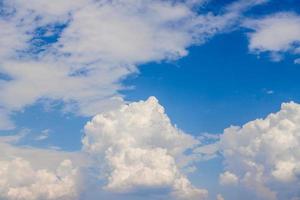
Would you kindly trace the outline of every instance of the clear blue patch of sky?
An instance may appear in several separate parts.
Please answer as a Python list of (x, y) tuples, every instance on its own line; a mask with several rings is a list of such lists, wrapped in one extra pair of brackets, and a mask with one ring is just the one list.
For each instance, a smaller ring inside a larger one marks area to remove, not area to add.
[[(263, 3), (261, 4), (253, 7), (246, 12), (247, 17), (248, 16), (256, 16), (254, 17), (266, 15), (278, 12), (287, 11), (300, 12), (300, 4), (299, 0), (270, 0)], [(200, 13), (204, 12), (211, 12), (217, 14), (223, 9), (227, 6), (238, 1), (234, 0), (212, 0), (214, 1), (209, 1), (202, 6), (199, 10)]]
[(53, 44), (57, 42), (62, 32), (67, 25), (67, 23), (58, 23), (54, 24), (47, 24), (46, 26), (38, 27), (34, 32), (34, 37), (28, 42), (30, 45), (30, 47), (25, 53), (38, 54), (46, 50), (46, 48)]
[(249, 17), (261, 17), (267, 15), (274, 14), (280, 12), (291, 12), (300, 13), (300, 1), (298, 0), (270, 0), (269, 3), (263, 4), (262, 5), (254, 7), (245, 14)]

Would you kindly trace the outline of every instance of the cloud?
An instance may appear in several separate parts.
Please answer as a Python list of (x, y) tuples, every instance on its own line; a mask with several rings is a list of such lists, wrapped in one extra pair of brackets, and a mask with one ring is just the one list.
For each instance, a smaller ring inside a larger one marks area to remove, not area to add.
[(1, 28), (0, 33), (1, 37), (0, 42), (0, 58), (3, 59), (9, 57), (14, 54), (16, 50), (20, 49), (25, 48), (26, 44), (26, 43), (29, 39), (29, 37), (25, 34), (22, 33), (24, 32), (19, 31), (15, 24), (12, 23), (0, 17), (0, 24)]
[(46, 140), (48, 137), (49, 139), (49, 133), (52, 131), (50, 129), (46, 129), (42, 131), (41, 134), (36, 137), (35, 140), (39, 141)]
[(296, 54), (300, 53), (296, 50), (299, 48), (300, 40), (300, 17), (298, 14), (290, 12), (283, 12), (270, 15), (264, 17), (259, 19), (255, 19), (247, 20), (244, 25), (254, 31), (249, 33), (249, 51), (256, 53), (266, 52), (270, 53), (271, 57), (274, 61), (278, 61), (282, 59), (282, 53), (289, 52), (287, 53)]
[(9, 161), (0, 161), (0, 196), (5, 199), (33, 200), (44, 199), (73, 199), (76, 195), (76, 180), (75, 182), (76, 174), (76, 169), (74, 169), (70, 160), (64, 160), (59, 166), (56, 171), (52, 172), (45, 169), (33, 169), (29, 162), (21, 158), (15, 158)]
[(7, 112), (7, 111), (4, 110), (0, 108), (0, 130), (10, 130), (14, 128), (15, 128), (15, 126), (13, 122), (11, 121)]
[[(1, 30), (0, 35), (2, 39), (0, 42), (1, 72), (11, 79), (0, 82), (1, 92), (0, 106), (4, 107), (3, 115), (12, 111), (18, 111), (42, 98), (53, 100), (61, 100), (66, 104), (65, 111), (70, 111), (89, 116), (122, 104), (122, 97), (117, 93), (124, 88), (119, 82), (128, 75), (137, 72), (136, 64), (167, 59), (174, 59), (187, 55), (186, 48), (195, 42), (193, 31), (196, 15), (185, 3), (174, 3), (170, 1), (126, 1), (100, 2), (79, 0), (73, 1), (41, 1), (31, 0), (31, 3), (16, 0), (4, 2), (6, 14), (2, 16), (1, 22), (5, 28)], [(5, 127), (10, 127), (6, 122)]]
[(240, 127), (231, 127), (225, 130), (219, 142), (219, 148), (224, 158), (225, 168), (226, 172), (220, 175), (221, 183), (234, 183), (239, 179), (240, 185), (249, 189), (255, 193), (261, 199), (271, 200), (278, 199), (288, 199), (299, 198), (300, 168), (300, 154), (299, 150), (300, 142), (300, 105), (293, 102), (289, 103), (283, 103), (279, 112), (270, 114), (264, 119), (258, 119), (250, 122)]
[(192, 45), (204, 43), (210, 37), (227, 29), (235, 24), (244, 10), (265, 1), (238, 1), (219, 12), (223, 14), (199, 13), (193, 7), (201, 5), (202, 1), (194, 1), (130, 0), (124, 1), (116, 0), (110, 1), (72, 0), (61, 1), (31, 0), (26, 2), (18, 0), (4, 0), (0, 17), (0, 25), (5, 28), (0, 30), (0, 73), (7, 77), (0, 82), (0, 115), (3, 119), (0, 128), (7, 129), (14, 127), (8, 116), (27, 107), (42, 99), (53, 101), (60, 101), (64, 103), (63, 112), (71, 112), (85, 116), (92, 116), (100, 112), (109, 110), (117, 107), (124, 103), (120, 91), (126, 89), (122, 84), (122, 80), (131, 74), (138, 73), (138, 65), (149, 62), (179, 59), (188, 54), (187, 48)]
[[(171, 124), (170, 120), (164, 112), (164, 108), (159, 104), (156, 98), (151, 97), (147, 100), (124, 105), (119, 109), (96, 115), (85, 127), (85, 134), (82, 141), (83, 145), (81, 152), (66, 152), (59, 149), (43, 149), (17, 145), (28, 135), (29, 131), (25, 129), (17, 135), (0, 136), (0, 149), (2, 153), (0, 157), (0, 198), (9, 200), (18, 199), (34, 200), (43, 199), (94, 199), (103, 198), (118, 199), (123, 198), (127, 199), (138, 198), (138, 193), (144, 193), (145, 199), (154, 199), (158, 196), (166, 198), (179, 199), (207, 199), (208, 192), (195, 186), (189, 181), (186, 173), (198, 159), (198, 155), (193, 153), (193, 149), (199, 145), (199, 141)], [(47, 136), (48, 130), (45, 130), (42, 139)]]
[(220, 194), (218, 194), (216, 200), (224, 200), (223, 196)]
[(221, 174), (220, 173), (219, 180), (220, 184), (223, 185), (236, 185), (238, 182), (238, 178), (235, 174), (229, 173), (231, 172), (227, 171), (225, 172)]
[(169, 1), (145, 1), (136, 0), (127, 2), (117, 1), (110, 3), (106, 3), (98, 5), (92, 4), (85, 7), (74, 14), (72, 20), (61, 36), (58, 42), (59, 50), (63, 53), (71, 53), (71, 61), (88, 62), (95, 62), (98, 60), (104, 60), (105, 62), (114, 63), (133, 64), (184, 56), (188, 53), (185, 48), (192, 43), (191, 24), (192, 17), (196, 17), (194, 13), (187, 7), (183, 4), (173, 4)]
[(295, 65), (296, 64), (300, 64), (300, 58), (298, 58), (294, 60)]
[[(16, 199), (16, 195), (20, 195), (19, 199), (30, 199), (29, 195), (34, 199), (68, 199), (84, 198), (83, 194), (89, 193), (89, 200), (107, 196), (113, 199), (137, 197), (137, 193), (142, 192), (144, 199), (157, 199), (150, 195), (178, 199), (207, 199), (208, 192), (195, 186), (189, 181), (187, 172), (189, 168), (206, 154), (211, 155), (222, 155), (224, 162), (224, 172), (220, 174), (219, 179), (221, 185), (227, 187), (223, 189), (224, 194), (233, 190), (246, 190), (256, 195), (258, 199), (274, 200), (281, 199), (299, 199), (299, 177), (300, 157), (299, 151), (300, 139), (299, 135), (300, 105), (294, 102), (283, 103), (279, 112), (270, 114), (265, 119), (258, 119), (247, 123), (241, 127), (232, 126), (224, 130), (224, 133), (217, 137), (204, 136), (215, 143), (210, 143), (208, 148), (200, 148), (201, 141), (183, 132), (171, 123), (163, 108), (153, 96), (146, 101), (141, 101), (123, 105), (118, 109), (96, 115), (85, 127), (84, 132), (82, 152), (69, 152), (40, 149), (29, 147), (17, 147), (11, 143), (15, 144), (26, 135), (26, 131), (14, 136), (0, 136), (0, 183), (6, 184), (0, 189), (0, 197), (10, 199)], [(60, 174), (61, 165), (66, 167), (65, 176)], [(11, 173), (23, 173), (24, 177), (20, 176), (18, 180)], [(60, 192), (59, 188), (66, 188), (67, 193)], [(121, 195), (112, 197), (115, 193)], [(83, 176), (84, 181), (78, 179)], [(51, 196), (55, 190), (55, 197)], [(44, 190), (40, 190), (40, 184)], [(217, 199), (223, 199), (219, 195)]]
[(79, 153), (72, 153), (28, 147), (18, 147), (14, 144), (26, 136), (27, 131), (24, 131), (19, 134), (12, 136), (0, 136), (0, 148), (1, 152), (0, 159), (0, 198), (7, 200), (37, 200), (41, 199), (50, 200), (59, 199), (63, 200), (72, 199), (77, 199), (80, 191), (79, 170), (82, 166), (83, 159)]
[(199, 189), (192, 185), (187, 178), (181, 171), (184, 167), (189, 167), (194, 158), (193, 155), (186, 155), (186, 151), (195, 147), (199, 143), (196, 139), (173, 126), (165, 113), (163, 107), (159, 105), (156, 98), (151, 97), (146, 101), (141, 101), (122, 106), (120, 109), (97, 115), (85, 126), (85, 136), (83, 139), (83, 150), (99, 160), (100, 174), (107, 174), (105, 178), (107, 182), (104, 188), (110, 191), (117, 192), (133, 192), (139, 189), (145, 188), (151, 189), (168, 188), (172, 190), (171, 194), (178, 199), (205, 199), (207, 195), (207, 190)]

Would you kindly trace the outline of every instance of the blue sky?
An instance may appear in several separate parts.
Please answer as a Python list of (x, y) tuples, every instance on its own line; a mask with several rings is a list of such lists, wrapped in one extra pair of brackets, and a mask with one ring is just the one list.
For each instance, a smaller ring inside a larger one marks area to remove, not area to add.
[(191, 48), (188, 56), (177, 61), (169, 63), (153, 63), (141, 66), (139, 75), (128, 78), (124, 83), (135, 86), (134, 90), (125, 91), (126, 99), (133, 101), (144, 99), (152, 95), (158, 97), (166, 109), (173, 121), (185, 130), (194, 134), (198, 134), (202, 132), (219, 133), (232, 124), (241, 125), (252, 119), (263, 117), (269, 113), (278, 110), (282, 102), (299, 101), (299, 96), (297, 91), (299, 91), (298, 81), (299, 67), (292, 62), (294, 61), (290, 58), (280, 62), (270, 62), (269, 58), (263, 56), (259, 58), (255, 55), (249, 54), (247, 47), (248, 42), (243, 30), (217, 36), (212, 39), (204, 45)]
[[(298, 75), (300, 70), (299, 66), (293, 63), (293, 57), (279, 62), (271, 62), (267, 56), (258, 57), (249, 53), (247, 46), (248, 42), (243, 30), (237, 31), (216, 36), (204, 45), (190, 48), (188, 56), (176, 61), (144, 64), (139, 67), (140, 72), (125, 79), (124, 84), (130, 88), (121, 91), (127, 101), (133, 101), (145, 100), (150, 96), (156, 96), (164, 106), (171, 120), (181, 128), (189, 133), (196, 135), (203, 133), (221, 133), (223, 129), (232, 125), (242, 125), (252, 119), (261, 118), (279, 109), (282, 102), (299, 101), (299, 94)], [(15, 115), (18, 126), (24, 128), (36, 129), (37, 133), (49, 128), (55, 129), (53, 137), (65, 137), (73, 137), (77, 135), (71, 145), (61, 143), (61, 139), (57, 138), (52, 141), (53, 145), (58, 143), (68, 149), (80, 148), (81, 129), (89, 118), (76, 116), (59, 112), (60, 102), (52, 103), (50, 110), (42, 103), (38, 103)], [(35, 124), (38, 119), (39, 125)]]
[[(32, 0), (28, 3), (16, 0), (10, 1), (0, 0), (0, 103), (0, 148), (4, 155), (0, 157), (0, 198), (5, 200), (24, 199), (93, 199), (106, 198), (118, 200), (123, 199), (237, 200), (242, 198), (246, 200), (296, 200), (300, 198), (299, 186), (300, 153), (300, 81), (300, 3), (296, 0), (223, 0), (144, 1), (136, 0), (106, 2), (89, 0), (63, 1)], [(21, 174), (17, 181), (9, 175), (16, 170)], [(55, 178), (43, 180), (43, 170)], [(36, 186), (41, 184), (47, 191)]]

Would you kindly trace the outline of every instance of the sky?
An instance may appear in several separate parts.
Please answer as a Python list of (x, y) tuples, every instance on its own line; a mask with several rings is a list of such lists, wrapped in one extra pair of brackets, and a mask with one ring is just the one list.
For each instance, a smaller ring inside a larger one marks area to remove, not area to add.
[(130, 200), (300, 200), (300, 2), (296, 0), (89, 0), (0, 0), (0, 151), (0, 200), (94, 200), (99, 199)]

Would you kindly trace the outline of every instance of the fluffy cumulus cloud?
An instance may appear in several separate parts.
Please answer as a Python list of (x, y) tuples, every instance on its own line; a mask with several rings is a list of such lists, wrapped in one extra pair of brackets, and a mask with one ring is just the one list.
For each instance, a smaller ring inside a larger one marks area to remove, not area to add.
[(189, 166), (194, 159), (192, 155), (185, 155), (186, 151), (195, 147), (199, 142), (191, 136), (186, 134), (172, 125), (169, 119), (164, 112), (164, 108), (158, 104), (157, 98), (151, 97), (146, 101), (142, 101), (122, 106), (120, 109), (97, 115), (85, 127), (85, 136), (83, 139), (83, 149), (98, 160), (104, 165), (100, 167), (101, 172), (107, 174), (106, 178), (107, 184), (103, 187), (109, 191), (118, 192), (132, 192), (138, 189), (157, 189), (162, 188), (171, 189), (171, 195), (178, 199), (205, 199), (208, 191), (194, 187), (187, 178), (181, 171), (185, 168)]
[[(65, 152), (61, 150), (40, 149), (31, 147), (25, 147), (17, 145), (24, 139), (28, 139), (31, 133), (25, 130), (16, 135), (0, 136), (0, 148), (1, 152), (0, 159), (0, 198), (9, 200), (72, 199), (96, 199), (100, 198), (119, 199), (130, 199), (137, 196), (141, 191), (145, 192), (143, 199), (159, 199), (163, 198), (185, 200), (207, 199), (208, 191), (195, 186), (190, 182), (186, 173), (191, 172), (194, 163), (199, 159), (198, 154), (193, 151), (201, 143), (192, 136), (185, 133), (172, 124), (155, 97), (150, 97), (147, 101), (143, 101), (125, 104), (118, 109), (96, 115), (85, 127), (85, 134), (82, 141), (83, 147), (81, 152)], [(49, 131), (45, 130), (46, 136)], [(113, 195), (122, 195), (117, 197)]]
[(198, 13), (195, 7), (206, 1), (193, 0), (181, 1), (166, 0), (128, 0), (124, 1), (118, 0), (109, 1), (103, 0), (98, 1), (90, 0), (69, 0), (63, 1), (31, 0), (26, 2), (18, 0), (1, 0), (0, 23), (0, 42), (0, 87), (1, 91), (0, 100), (0, 118), (6, 119), (1, 124), (0, 128), (5, 129), (14, 127), (7, 116), (28, 106), (39, 100), (61, 101), (65, 104), (64, 111), (90, 116), (118, 106), (123, 103), (123, 98), (119, 91), (126, 88), (120, 82), (130, 74), (138, 72), (137, 65), (148, 62), (177, 59), (188, 54), (187, 48), (194, 44), (200, 44), (213, 35), (231, 26), (240, 16), (245, 9), (264, 2), (263, 0), (239, 1), (221, 11), (221, 15), (209, 13)]
[(25, 147), (18, 147), (13, 144), (17, 142), (27, 134), (19, 134), (14, 136), (0, 136), (0, 149), (2, 153), (0, 157), (0, 198), (7, 200), (38, 200), (42, 199), (49, 200), (54, 200), (58, 199), (65, 200), (77, 199), (79, 192), (79, 169), (80, 165), (79, 156), (74, 153), (61, 152)]
[(288, 52), (292, 54), (299, 54), (300, 42), (300, 17), (298, 14), (289, 12), (283, 12), (266, 16), (260, 19), (249, 20), (245, 22), (245, 26), (253, 30), (249, 35), (249, 47), (250, 51), (258, 53), (262, 52), (266, 52), (270, 53), (272, 59), (276, 61), (282, 59), (282, 52)]
[(74, 199), (76, 196), (76, 180), (75, 182), (76, 174), (76, 169), (74, 169), (70, 160), (66, 160), (62, 162), (59, 166), (56, 171), (49, 171), (46, 169), (34, 169), (27, 160), (20, 158), (15, 158), (10, 161), (0, 161), (0, 194), (1, 198), (16, 200), (14, 199), (23, 200), (56, 199)]
[[(138, 65), (149, 62), (178, 59), (188, 54), (187, 48), (193, 45), (202, 43), (214, 35), (231, 28), (238, 23), (244, 11), (267, 0), (239, 0), (213, 13), (195, 9), (207, 1), (195, 0), (178, 1), (174, 0), (50, 0), (2, 0), (0, 6), (0, 129), (9, 129), (14, 127), (9, 116), (39, 101), (63, 101), (63, 111), (86, 116), (96, 115), (85, 127), (85, 134), (83, 138), (83, 152), (67, 152), (16, 146), (10, 143), (16, 143), (21, 136), (0, 137), (0, 198), (10, 200), (71, 199), (84, 198), (80, 196), (82, 170), (95, 170), (98, 174), (83, 174), (92, 179), (99, 178), (105, 192), (126, 194), (141, 191), (150, 191), (149, 193), (164, 193), (170, 199), (206, 199), (209, 193), (205, 190), (197, 187), (190, 182), (186, 173), (193, 167), (193, 163), (201, 158), (202, 154), (209, 154), (208, 158), (214, 157), (214, 153), (220, 146), (225, 157), (226, 171), (220, 177), (220, 182), (226, 184), (240, 182), (269, 198), (274, 198), (283, 196), (298, 197), (299, 179), (299, 138), (297, 125), (299, 105), (293, 104), (285, 104), (279, 113), (246, 125), (242, 128), (231, 128), (226, 130), (219, 144), (213, 144), (207, 148), (195, 149), (199, 145), (199, 141), (172, 125), (163, 108), (153, 96), (147, 100), (125, 105), (120, 90), (126, 89), (122, 84), (122, 80), (131, 74), (138, 73)], [(248, 25), (255, 31), (250, 36), (250, 48), (260, 51), (289, 51), (296, 50), (298, 29), (293, 24), (297, 22), (295, 14), (281, 14), (274, 17), (287, 19), (285, 24), (294, 34), (281, 41), (277, 46), (267, 45), (258, 46), (259, 34), (270, 24), (277, 29), (277, 23), (253, 21)], [(46, 138), (49, 133), (44, 133), (38, 140)], [(242, 168), (236, 168), (240, 164)], [(218, 199), (224, 198), (219, 195)]]
[(257, 194), (257, 198), (269, 200), (284, 199), (300, 199), (300, 192), (299, 194), (300, 183), (300, 105), (292, 102), (282, 104), (281, 110), (276, 113), (268, 115), (265, 119), (258, 119), (250, 122), (241, 127), (231, 127), (225, 130), (220, 140), (220, 148), (222, 155), (223, 153), (226, 172), (220, 175), (220, 181), (224, 184), (231, 184), (239, 182), (240, 184)]

